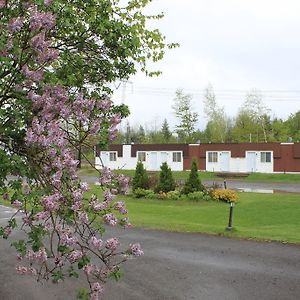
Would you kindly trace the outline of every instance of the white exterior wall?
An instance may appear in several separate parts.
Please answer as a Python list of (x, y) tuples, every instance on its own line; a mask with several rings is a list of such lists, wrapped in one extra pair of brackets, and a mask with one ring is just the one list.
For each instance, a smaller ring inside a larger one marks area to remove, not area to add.
[[(234, 172), (239, 172), (244, 173), (249, 172), (272, 173), (274, 169), (274, 164), (273, 151), (246, 151), (245, 157), (232, 158), (229, 151), (229, 170), (222, 170), (221, 157), (223, 153), (228, 151), (206, 151), (206, 171), (217, 172), (227, 172), (225, 171)], [(218, 152), (218, 162), (208, 162), (208, 152)], [(271, 162), (261, 162), (261, 152), (271, 152)], [(249, 166), (249, 159), (252, 154), (254, 161), (252, 167)]]
[[(174, 171), (179, 171), (183, 170), (183, 151), (137, 151), (136, 157), (131, 157), (131, 145), (123, 145), (123, 157), (117, 157), (117, 161), (109, 161), (109, 153), (115, 151), (101, 151), (100, 155), (105, 166), (111, 169), (115, 169), (134, 170), (138, 161), (138, 152), (146, 152), (146, 161), (143, 162), (145, 169), (151, 171), (156, 171), (160, 170), (161, 164), (166, 161), (169, 167)], [(173, 152), (181, 152), (181, 162), (173, 162)], [(95, 166), (97, 169), (101, 169), (102, 165), (99, 157), (96, 157), (95, 162)], [(156, 160), (154, 162), (154, 156), (156, 156)]]
[[(273, 151), (269, 151), (265, 150), (263, 151), (246, 151), (246, 171), (244, 172), (250, 172), (269, 173), (273, 173), (274, 169), (274, 164)], [(249, 153), (255, 153), (255, 158), (256, 156), (255, 163), (256, 165), (254, 169), (249, 171), (247, 163), (247, 159), (249, 155)], [(261, 162), (261, 152), (271, 152), (271, 162)]]

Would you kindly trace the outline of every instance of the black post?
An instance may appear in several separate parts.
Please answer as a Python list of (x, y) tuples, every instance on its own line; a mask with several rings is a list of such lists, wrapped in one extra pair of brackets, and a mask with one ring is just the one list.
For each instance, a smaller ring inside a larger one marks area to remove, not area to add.
[(227, 189), (227, 183), (225, 178), (224, 181), (224, 189)]
[(234, 228), (232, 226), (233, 214), (233, 210), (234, 204), (232, 201), (230, 204), (229, 219), (228, 226), (226, 227), (226, 231), (230, 231)]

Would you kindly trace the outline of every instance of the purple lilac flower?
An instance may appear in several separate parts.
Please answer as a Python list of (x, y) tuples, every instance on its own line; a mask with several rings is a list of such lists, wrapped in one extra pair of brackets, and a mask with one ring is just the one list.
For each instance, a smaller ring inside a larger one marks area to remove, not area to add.
[(88, 275), (92, 274), (97, 268), (96, 267), (94, 264), (88, 264), (83, 267), (83, 271)]
[[(13, 33), (15, 32), (19, 32), (22, 28), (24, 23), (24, 19), (22, 18), (15, 18), (11, 19), (11, 20), (8, 25), (8, 30)], [(1, 2), (0, 5), (1, 7)]]
[(0, 9), (5, 7), (6, 5), (6, 0), (0, 0)]
[(104, 202), (105, 203), (101, 203), (97, 200), (92, 200), (90, 203), (91, 208), (96, 212), (107, 209), (108, 205), (108, 203)]
[(44, 4), (47, 6), (51, 5), (53, 1), (54, 0), (44, 0)]
[(84, 255), (85, 254), (81, 251), (79, 250), (75, 250), (73, 251), (69, 254), (68, 258), (71, 263), (73, 263), (77, 261), (83, 257)]
[(126, 208), (125, 207), (125, 203), (123, 201), (119, 201), (115, 203), (113, 207), (117, 210), (122, 214), (127, 214), (128, 212)]
[(112, 238), (108, 239), (105, 243), (105, 247), (110, 250), (113, 251), (115, 251), (120, 244), (118, 239), (116, 238)]
[(88, 214), (85, 212), (79, 212), (78, 217), (80, 221), (86, 224), (90, 223), (89, 222)]
[(72, 232), (68, 231), (64, 232), (60, 235), (61, 240), (61, 244), (64, 246), (71, 246), (75, 245), (78, 241), (78, 239), (74, 236)]
[(114, 214), (110, 213), (111, 214), (107, 214), (103, 216), (103, 218), (106, 224), (113, 226), (115, 226), (118, 222), (118, 221)]
[(134, 243), (136, 244), (130, 244), (128, 252), (134, 256), (140, 256), (144, 254), (143, 249), (142, 251), (140, 244), (138, 243)]
[(99, 250), (103, 245), (103, 241), (100, 239), (98, 239), (94, 236), (92, 236), (89, 241), (89, 245), (90, 245), (96, 249)]
[(16, 209), (20, 209), (22, 206), (22, 202), (21, 202), (17, 200), (16, 200), (12, 203), (13, 205)]

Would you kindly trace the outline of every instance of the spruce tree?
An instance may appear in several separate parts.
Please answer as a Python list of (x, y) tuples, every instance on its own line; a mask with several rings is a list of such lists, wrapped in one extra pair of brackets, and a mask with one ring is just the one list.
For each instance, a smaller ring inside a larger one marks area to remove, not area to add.
[(148, 189), (149, 185), (149, 181), (147, 172), (146, 171), (142, 162), (138, 162), (136, 167), (135, 174), (133, 179), (133, 183), (132, 187), (133, 191), (138, 188), (147, 189)]
[(191, 167), (191, 169), (188, 180), (186, 182), (182, 190), (183, 195), (184, 194), (187, 194), (198, 191), (202, 191), (204, 190), (204, 186), (202, 184), (200, 179), (198, 175), (198, 172), (197, 163), (195, 159), (193, 159)]
[(173, 178), (171, 169), (168, 166), (166, 162), (164, 162), (160, 167), (161, 169), (159, 177), (159, 183), (156, 189), (157, 192), (167, 192), (175, 190), (175, 182)]

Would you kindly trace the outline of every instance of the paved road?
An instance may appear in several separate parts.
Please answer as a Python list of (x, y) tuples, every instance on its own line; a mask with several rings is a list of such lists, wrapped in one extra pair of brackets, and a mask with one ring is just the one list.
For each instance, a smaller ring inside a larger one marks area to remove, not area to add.
[[(283, 244), (270, 242), (266, 243), (240, 240), (197, 234), (186, 234), (137, 229), (124, 230), (120, 229), (109, 229), (108, 234), (114, 236), (120, 236), (123, 242), (127, 243), (137, 241), (141, 242), (145, 252), (143, 257), (129, 261), (125, 266), (125, 277), (117, 284), (108, 283), (104, 300), (228, 300), (251, 300), (255, 299), (266, 300), (300, 300), (300, 246)], [(0, 264), (1, 268), (0, 277), (0, 300), (65, 300), (74, 299), (75, 290), (79, 286), (77, 281), (70, 281), (58, 285), (55, 289), (51, 283), (41, 285), (35, 282), (29, 277), (15, 275), (14, 270), (15, 261), (13, 252), (10, 247), (8, 242), (1, 240), (0, 245)], [(6, 218), (13, 212), (0, 206), (0, 218)], [(0, 219), (0, 224), (6, 221)]]
[[(227, 188), (240, 190), (241, 191), (257, 192), (270, 193), (274, 192), (274, 193), (278, 192), (299, 193), (300, 193), (300, 184), (294, 183), (281, 183), (259, 182), (250, 182), (244, 181), (226, 180), (226, 182)], [(219, 180), (217, 181), (203, 181), (203, 183), (207, 185), (211, 185), (214, 183), (218, 183), (219, 185), (224, 186), (224, 182), (223, 180)]]

